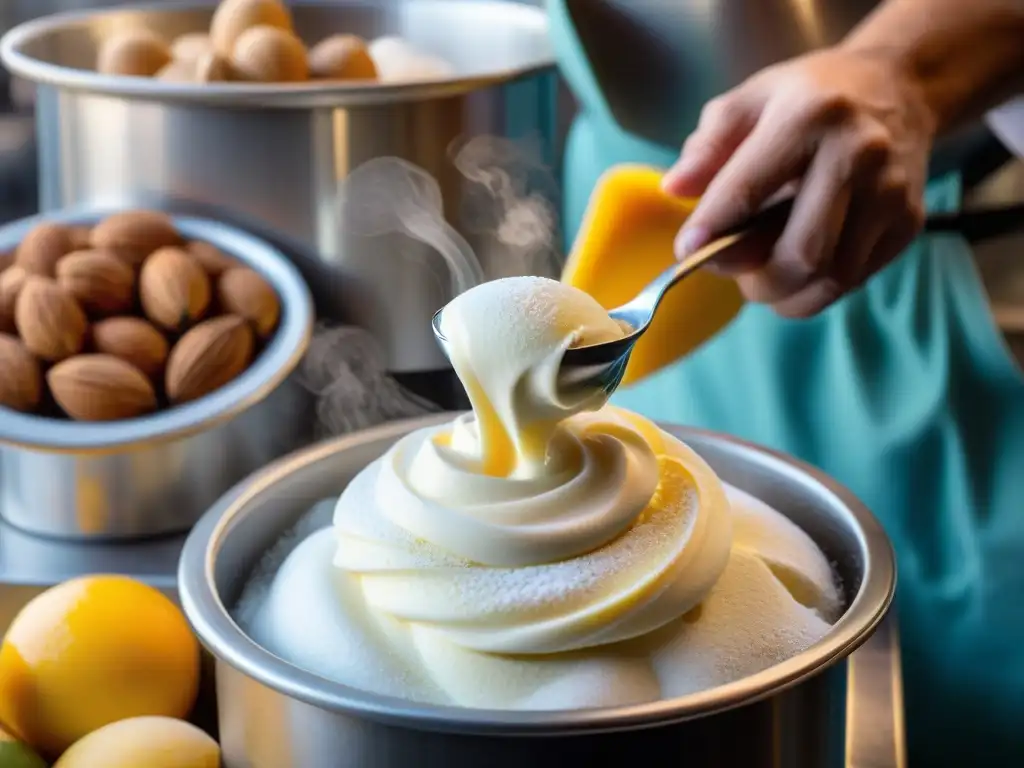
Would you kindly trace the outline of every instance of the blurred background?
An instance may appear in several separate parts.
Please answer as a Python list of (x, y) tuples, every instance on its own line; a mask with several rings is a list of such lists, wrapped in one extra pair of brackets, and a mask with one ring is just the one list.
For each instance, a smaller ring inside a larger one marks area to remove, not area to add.
[[(38, 211), (38, 157), (34, 134), (33, 87), (10, 76), (6, 70), (0, 67), (0, 224)], [(1024, 364), (1024, 238), (1024, 234), (981, 245), (976, 250), (976, 259), (992, 301), (994, 315), (1017, 359)], [(973, 158), (963, 169), (971, 189), (969, 201), (990, 203), (1024, 201), (1024, 162), (1011, 159), (983, 124), (971, 128), (965, 135), (963, 156)], [(125, 0), (0, 0), (0, 34), (25, 21), (61, 11), (83, 10), (131, 4)], [(561, 87), (556, 156), (572, 119), (574, 104), (567, 88)], [(520, 0), (529, 4), (542, 5), (545, 0)], [(958, 153), (953, 153), (952, 165), (956, 165)], [(988, 145), (984, 151), (976, 151), (979, 145)]]

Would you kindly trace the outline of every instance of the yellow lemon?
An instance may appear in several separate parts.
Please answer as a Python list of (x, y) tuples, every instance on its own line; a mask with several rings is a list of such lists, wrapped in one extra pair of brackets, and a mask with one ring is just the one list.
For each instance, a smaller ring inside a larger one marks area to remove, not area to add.
[(27, 745), (19, 741), (0, 728), (0, 768), (47, 768), (46, 763)]
[(37, 596), (17, 614), (0, 648), (0, 719), (19, 737), (52, 759), (90, 732), (115, 721), (147, 714), (181, 718), (188, 715), (197, 694), (199, 671), (199, 648), (188, 624), (176, 605), (154, 588), (124, 576), (89, 576), (68, 581)]
[(54, 768), (180, 768), (217, 768), (220, 764), (220, 751), (216, 742), (203, 731), (184, 721), (162, 717), (138, 717), (124, 720), (107, 725), (89, 734), (70, 747), (55, 764)]

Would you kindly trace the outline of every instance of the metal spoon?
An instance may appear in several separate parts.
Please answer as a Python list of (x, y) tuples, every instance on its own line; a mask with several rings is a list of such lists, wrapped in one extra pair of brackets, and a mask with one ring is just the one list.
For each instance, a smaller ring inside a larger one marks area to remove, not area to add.
[[(609, 316), (630, 330), (621, 340), (568, 349), (562, 358), (558, 375), (558, 388), (563, 391), (585, 389), (612, 393), (620, 384), (634, 346), (648, 328), (661, 301), (673, 286), (733, 246), (752, 237), (782, 230), (792, 210), (793, 199), (789, 198), (766, 207), (739, 225), (730, 229), (680, 262), (667, 269), (644, 288), (633, 300), (609, 311)], [(927, 233), (955, 233), (974, 243), (1024, 228), (1024, 203), (1005, 206), (929, 215), (922, 230)], [(434, 314), (432, 321), (433, 332), (444, 352), (448, 354), (448, 341), (440, 330), (442, 308)]]

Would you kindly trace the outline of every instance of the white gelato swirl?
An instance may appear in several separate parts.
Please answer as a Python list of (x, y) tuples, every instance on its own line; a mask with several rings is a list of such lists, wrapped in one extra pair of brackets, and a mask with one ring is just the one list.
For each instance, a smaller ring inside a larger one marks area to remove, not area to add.
[(559, 392), (554, 377), (563, 354), (570, 345), (619, 338), (623, 332), (591, 297), (552, 281), (516, 277), (479, 286), (457, 298), (444, 312), (442, 324), (450, 357), (471, 398), (474, 414), (407, 435), (350, 482), (334, 508), (334, 526), (312, 534), (285, 558), (251, 618), (240, 620), (256, 641), (292, 663), (343, 683), (416, 700), (508, 709), (564, 709), (624, 705), (680, 696), (753, 674), (810, 646), (826, 633), (841, 605), (826, 559), (807, 535), (780, 514), (737, 490), (725, 488), (708, 465), (687, 446), (638, 416), (607, 406), (604, 392)]
[(448, 439), (438, 439), (437, 433), (418, 433), (403, 440), (385, 458), (377, 480), (376, 505), (389, 520), (415, 536), (469, 561), (488, 566), (522, 567), (550, 563), (580, 556), (599, 548), (625, 531), (647, 507), (659, 484), (658, 459), (639, 433), (607, 421), (599, 425), (580, 421), (552, 436), (547, 473), (528, 478), (514, 479), (478, 474), (464, 459), (478, 439), (475, 419), (467, 415), (454, 422)]
[(334, 519), (339, 542), (334, 564), (359, 579), (370, 610), (438, 632), (462, 648), (504, 654), (552, 654), (613, 643), (644, 635), (683, 615), (702, 600), (725, 568), (732, 542), (728, 504), (721, 482), (697, 455), (641, 418), (603, 406), (604, 392), (576, 392), (568, 399), (555, 387), (555, 374), (563, 352), (583, 336), (591, 340), (621, 337), (622, 331), (589, 296), (551, 280), (516, 278), (483, 285), (457, 298), (445, 311), (442, 327), (449, 341), (449, 354), (473, 401), (474, 412), (444, 427), (409, 434), (351, 484), (339, 500)]
[[(607, 408), (598, 415), (579, 415), (567, 423), (557, 439), (564, 447), (558, 471), (538, 481), (472, 476), (438, 438), (447, 430), (422, 430), (411, 434), (351, 483), (337, 504), (334, 522), (339, 542), (334, 565), (359, 577), (368, 606), (393, 618), (438, 631), (455, 644), (472, 650), (514, 654), (548, 654), (602, 645), (644, 635), (693, 609), (713, 586), (728, 561), (731, 539), (730, 516), (723, 488), (709, 467), (692, 451), (631, 414)], [(459, 420), (453, 432), (471, 440), (471, 421)]]

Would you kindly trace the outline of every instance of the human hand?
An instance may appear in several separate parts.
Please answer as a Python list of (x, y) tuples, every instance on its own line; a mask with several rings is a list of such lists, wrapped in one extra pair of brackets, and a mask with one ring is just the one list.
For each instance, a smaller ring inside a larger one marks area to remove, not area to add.
[(734, 275), (747, 300), (769, 304), (782, 315), (801, 318), (816, 314), (886, 265), (908, 245), (924, 223), (923, 195), (936, 121), (912, 78), (882, 54), (839, 47), (807, 55), (764, 70), (705, 106), (697, 128), (684, 145), (679, 161), (666, 175), (663, 186), (670, 195), (702, 197), (676, 240), (676, 255), (682, 258), (762, 207), (774, 197), (795, 188), (797, 201), (780, 240), (756, 253), (744, 252), (716, 265), (719, 271)]

